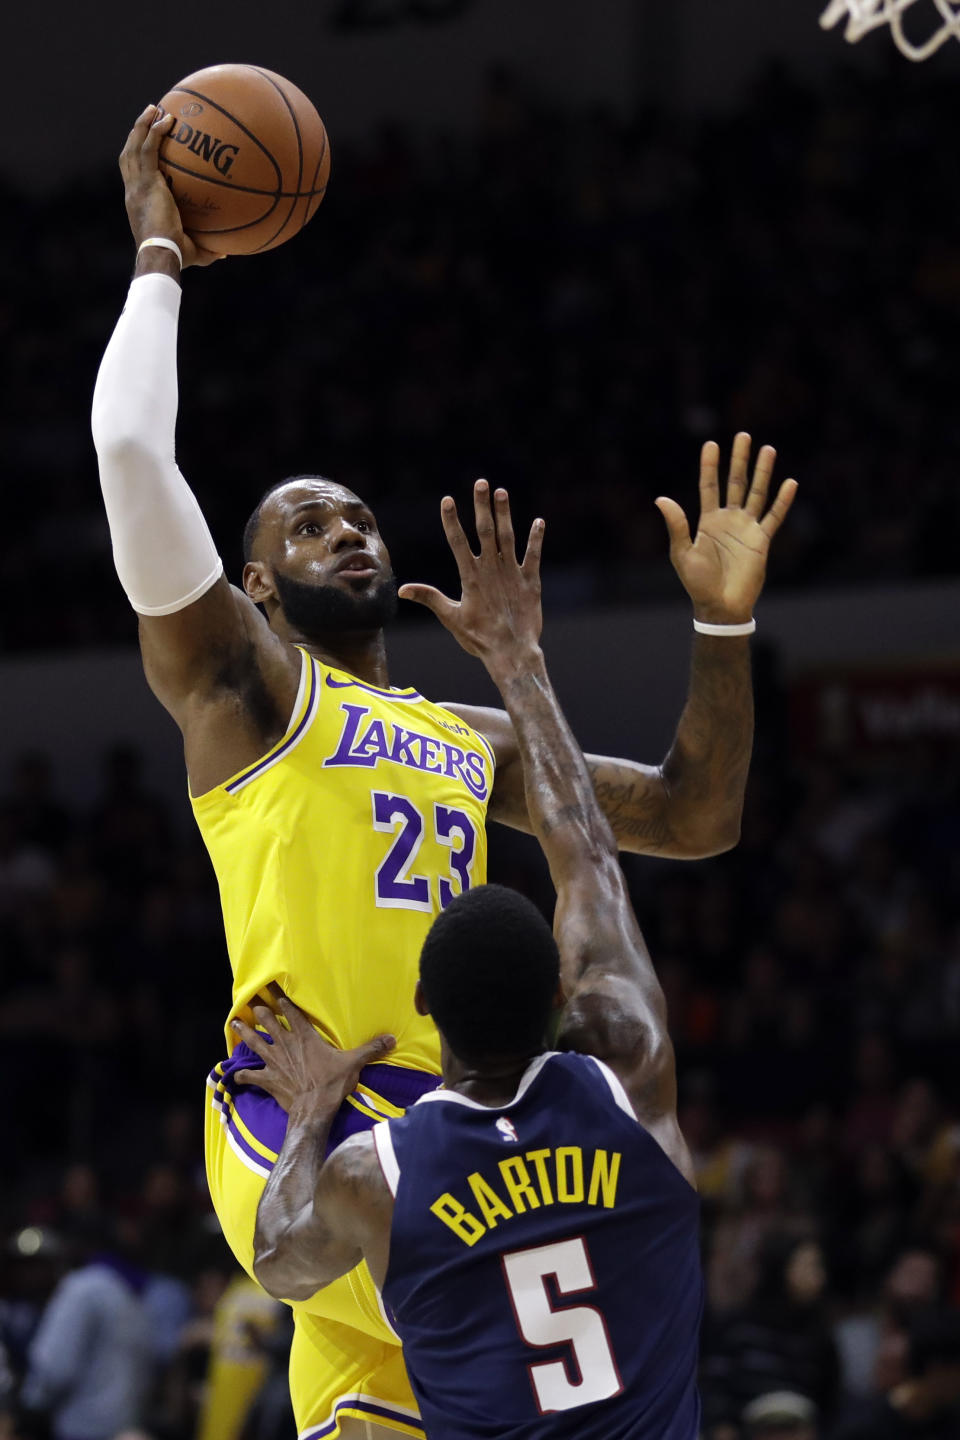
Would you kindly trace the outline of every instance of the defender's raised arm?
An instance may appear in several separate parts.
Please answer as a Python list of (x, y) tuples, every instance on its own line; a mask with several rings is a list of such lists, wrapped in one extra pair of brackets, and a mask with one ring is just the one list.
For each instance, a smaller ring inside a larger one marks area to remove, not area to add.
[(450, 498), (443, 500), (442, 521), (461, 576), (462, 596), (458, 603), (426, 586), (403, 586), (400, 595), (427, 605), (467, 651), (481, 659), (501, 694), (516, 735), (530, 823), (548, 861), (557, 896), (555, 925), (566, 1002), (560, 1044), (604, 1058), (620, 1076), (639, 1116), (689, 1178), (690, 1161), (676, 1125), (674, 1059), (667, 1031), (664, 999), (632, 909), (611, 829), (600, 807), (584, 756), (569, 728), (550, 683), (539, 642), (542, 625), (539, 568), (544, 522), (535, 521), (522, 563), (518, 564), (508, 499), (501, 489), (491, 498), (485, 481), (475, 486), (475, 509), (480, 555), (473, 554)]

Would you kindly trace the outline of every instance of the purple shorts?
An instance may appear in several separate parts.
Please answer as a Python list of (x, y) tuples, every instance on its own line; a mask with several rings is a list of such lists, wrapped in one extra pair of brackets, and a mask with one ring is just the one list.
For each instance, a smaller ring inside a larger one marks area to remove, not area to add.
[[(238, 1070), (262, 1068), (264, 1062), (242, 1041), (211, 1073), (210, 1079), (214, 1087), (222, 1086), (233, 1102), (225, 1108), (227, 1127), (238, 1146), (261, 1166), (271, 1164), (261, 1153), (254, 1151), (233, 1119), (234, 1111), (248, 1132), (273, 1154), (279, 1154), (286, 1134), (287, 1114), (273, 1097), (255, 1085), (236, 1083), (232, 1078)], [(380, 1118), (391, 1118), (377, 1103), (377, 1096), (404, 1111), (442, 1083), (438, 1076), (408, 1068), (383, 1063), (365, 1067), (360, 1074), (360, 1082), (372, 1095), (355, 1092), (343, 1102), (333, 1122), (327, 1146), (327, 1155), (351, 1135), (370, 1129)]]

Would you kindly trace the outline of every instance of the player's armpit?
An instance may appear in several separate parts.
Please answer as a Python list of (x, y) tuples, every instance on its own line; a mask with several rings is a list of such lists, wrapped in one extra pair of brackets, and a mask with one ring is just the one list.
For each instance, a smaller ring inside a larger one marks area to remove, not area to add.
[(164, 615), (138, 615), (140, 644), (146, 679), (153, 693), (178, 721), (183, 708), (193, 696), (212, 690), (219, 672), (234, 672), (244, 659), (252, 658), (252, 644), (237, 593), (222, 574), (212, 587), (189, 605)]
[(140, 642), (145, 674), (151, 689), (180, 727), (184, 740), (184, 750), (192, 795), (201, 796), (257, 760), (284, 734), (297, 694), (301, 671), (300, 655), (277, 638), (248, 598), (222, 580), (190, 608), (164, 617), (140, 618)]
[(299, 675), (299, 662), (294, 653), (272, 632), (264, 617), (246, 595), (221, 576), (212, 588), (188, 606), (165, 615), (139, 616), (139, 636), (146, 678), (155, 695), (179, 723), (193, 701), (210, 699), (225, 691), (246, 699), (257, 676), (262, 676), (268, 692), (280, 689), (275, 701), (288, 711), (296, 686), (288, 697), (284, 679)]

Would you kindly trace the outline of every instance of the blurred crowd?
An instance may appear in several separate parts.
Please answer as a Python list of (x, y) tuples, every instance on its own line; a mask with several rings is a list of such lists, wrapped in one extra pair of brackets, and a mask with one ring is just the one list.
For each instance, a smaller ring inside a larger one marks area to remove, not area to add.
[[(558, 112), (507, 71), (492, 73), (470, 138), (416, 137), (389, 125), (363, 145), (334, 140), (330, 193), (309, 230), (276, 253), (188, 273), (182, 325), (179, 456), (235, 576), (242, 524), (265, 485), (286, 474), (322, 470), (376, 504), (402, 578), (442, 579), (448, 564), (434, 503), (483, 473), (512, 486), (520, 508), (549, 517), (550, 602), (571, 607), (671, 593), (663, 527), (651, 501), (663, 491), (694, 500), (697, 443), (745, 427), (782, 448), (784, 471), (802, 478), (801, 500), (774, 553), (773, 584), (912, 577), (952, 572), (960, 499), (952, 476), (960, 425), (952, 394), (960, 287), (960, 246), (949, 144), (954, 88), (924, 67), (897, 69), (895, 104), (886, 77), (850, 69), (813, 94), (783, 68), (768, 71), (733, 114), (681, 117), (649, 107), (628, 122), (606, 111)], [(19, 222), (0, 237), (6, 285), (0, 307), (4, 456), (15, 483), (5, 493), (12, 584), (30, 603), (4, 610), (0, 641), (7, 649), (106, 643), (131, 635), (131, 617), (117, 599), (89, 434), (89, 402), (99, 358), (122, 305), (133, 258), (119, 180), (104, 160), (103, 181), (42, 199), (2, 193)]]
[[(704, 1440), (870, 1440), (884, 1436), (960, 1436), (960, 1096), (956, 1082), (960, 1008), (960, 759), (946, 752), (785, 760), (775, 695), (762, 683), (760, 739), (740, 847), (697, 866), (629, 859), (630, 886), (668, 997), (681, 1079), (681, 1121), (700, 1175), (709, 1302), (703, 1340)], [(100, 797), (87, 814), (64, 802), (50, 758), (30, 752), (12, 760), (0, 808), (0, 941), (5, 959), (0, 990), (0, 1034), (17, 1101), (6, 1113), (7, 1179), (0, 1200), (0, 1380), (12, 1415), (17, 1395), (28, 1412), (16, 1434), (33, 1439), (38, 1416), (52, 1417), (54, 1440), (113, 1440), (115, 1429), (67, 1429), (76, 1387), (107, 1403), (89, 1356), (61, 1342), (80, 1325), (72, 1309), (108, 1302), (125, 1343), (109, 1363), (117, 1400), (154, 1440), (225, 1440), (203, 1411), (216, 1365), (241, 1365), (248, 1400), (272, 1376), (244, 1434), (251, 1440), (290, 1440), (283, 1395), (284, 1322), (237, 1275), (210, 1216), (202, 1169), (201, 1084), (221, 1051), (229, 979), (213, 872), (192, 830), (181, 831), (128, 746), (105, 753)], [(491, 875), (550, 904), (544, 869), (533, 841), (492, 827)]]
[[(286, 1393), (285, 1367), (290, 1335), (285, 1311), (239, 1273), (210, 1209), (203, 1166), (201, 1105), (205, 1072), (224, 1048), (222, 1028), (229, 978), (215, 879), (198, 837), (178, 833), (167, 804), (144, 785), (138, 753), (119, 745), (104, 754), (102, 792), (90, 814), (63, 803), (47, 756), (32, 752), (15, 759), (0, 807), (0, 1040), (13, 1078), (0, 1209), (0, 1440), (193, 1440), (236, 1440), (249, 1409), (248, 1440), (291, 1440), (294, 1430)], [(226, 1366), (233, 1409), (208, 1412), (207, 1381)]]

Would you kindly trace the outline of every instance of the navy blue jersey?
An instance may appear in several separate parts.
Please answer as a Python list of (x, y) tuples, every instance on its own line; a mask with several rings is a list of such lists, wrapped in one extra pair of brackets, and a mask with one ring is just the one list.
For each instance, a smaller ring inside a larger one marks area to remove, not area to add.
[(700, 1423), (695, 1371), (702, 1296), (698, 1196), (635, 1116), (622, 1086), (609, 1068), (588, 1056), (547, 1053), (531, 1063), (511, 1105), (490, 1109), (450, 1090), (426, 1094), (403, 1118), (373, 1127), (380, 1161), (395, 1199), (388, 1270), (382, 1295), (404, 1345), (405, 1360), (427, 1434), (436, 1440), (696, 1440)]

